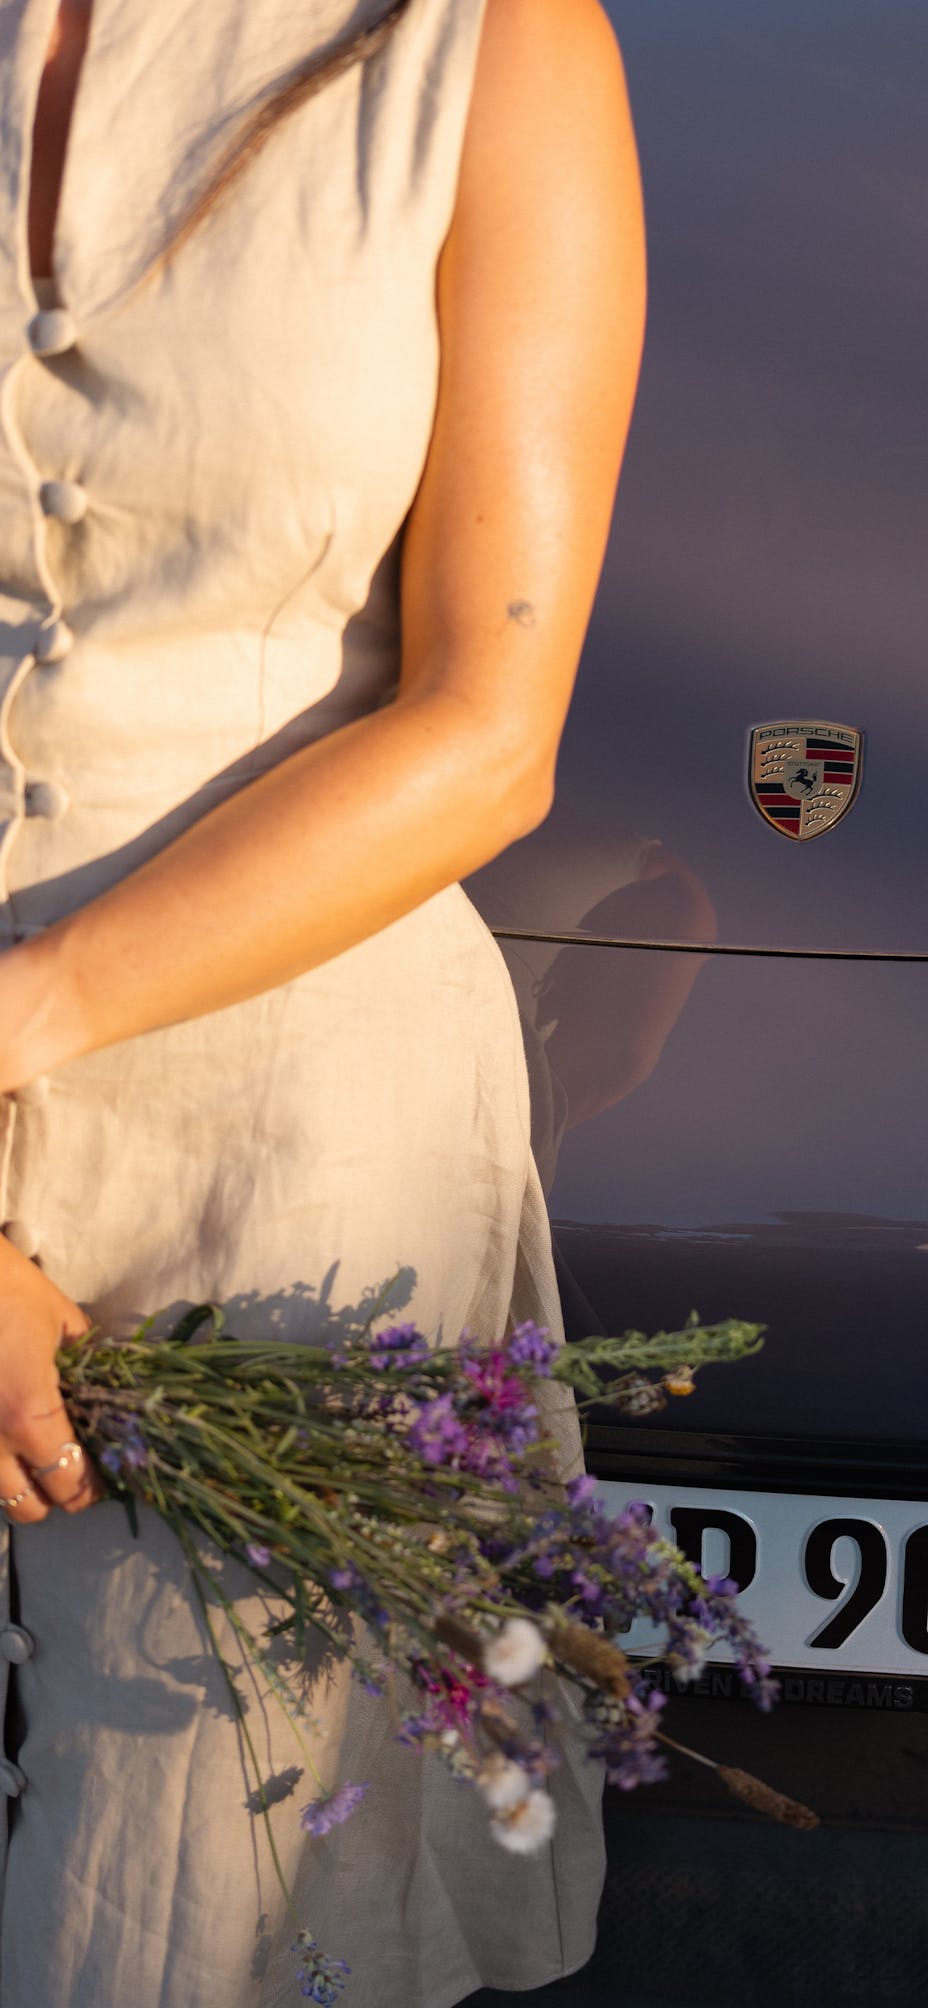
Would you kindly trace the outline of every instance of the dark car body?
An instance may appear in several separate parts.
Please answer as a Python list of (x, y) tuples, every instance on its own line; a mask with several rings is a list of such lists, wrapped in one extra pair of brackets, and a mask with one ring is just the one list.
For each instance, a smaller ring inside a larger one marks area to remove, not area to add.
[[(560, 762), (557, 802), (551, 821), (473, 882), (472, 891), (505, 951), (523, 1011), (539, 1161), (547, 1185), (568, 1333), (679, 1326), (690, 1310), (764, 1320), (770, 1330), (761, 1356), (701, 1373), (695, 1394), (642, 1421), (601, 1413), (589, 1431), (589, 1462), (619, 1497), (650, 1497), (679, 1539), (714, 1566), (755, 1573), (753, 1614), (784, 1674), (785, 1702), (767, 1723), (732, 1698), (733, 1676), (717, 1667), (676, 1710), (729, 1753), (805, 1790), (831, 1824), (924, 1832), (928, 1825), (928, 1140), (925, 1093), (928, 950), (926, 635), (928, 631), (928, 165), (925, 142), (928, 12), (912, 0), (609, 0), (628, 72), (642, 162), (649, 241), (650, 309), (642, 379), (610, 547)], [(765, 822), (748, 791), (751, 728), (792, 719), (863, 733), (863, 780), (854, 804), (833, 828), (807, 842), (792, 841)], [(682, 1805), (684, 1792), (662, 1787), (651, 1804)], [(711, 1778), (695, 1799), (719, 1807)]]

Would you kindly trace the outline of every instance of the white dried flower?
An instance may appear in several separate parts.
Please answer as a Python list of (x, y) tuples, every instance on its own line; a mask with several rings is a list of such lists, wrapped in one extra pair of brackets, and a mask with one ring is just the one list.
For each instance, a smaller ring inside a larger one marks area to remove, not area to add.
[(483, 1653), (483, 1668), (490, 1677), (506, 1687), (516, 1687), (528, 1681), (540, 1668), (545, 1661), (546, 1647), (542, 1634), (530, 1620), (519, 1617), (506, 1619), (496, 1636), (485, 1645)]
[(490, 1824), (494, 1839), (507, 1850), (516, 1854), (529, 1855), (536, 1853), (549, 1841), (556, 1823), (556, 1814), (553, 1801), (545, 1791), (532, 1790), (527, 1797), (506, 1814), (494, 1818)]
[(519, 1764), (496, 1750), (484, 1759), (477, 1774), (476, 1782), (484, 1799), (494, 1812), (501, 1813), (507, 1812), (522, 1802), (529, 1794), (531, 1788), (529, 1776)]

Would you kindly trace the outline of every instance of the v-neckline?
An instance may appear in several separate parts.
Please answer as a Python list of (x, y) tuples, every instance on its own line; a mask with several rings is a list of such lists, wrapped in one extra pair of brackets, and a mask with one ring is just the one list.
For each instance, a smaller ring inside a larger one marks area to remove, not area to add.
[(92, 0), (85, 34), (68, 107), (67, 125), (59, 167), (50, 234), (49, 269), (46, 273), (36, 273), (32, 268), (31, 216), (33, 192), (36, 176), (35, 130), (43, 84), (55, 33), (60, 18), (62, 0), (53, 0), (46, 18), (45, 31), (37, 77), (34, 84), (24, 138), (23, 184), (25, 192), (23, 227), (25, 236), (25, 263), (30, 287), (39, 303), (40, 292), (59, 291), (58, 281), (59, 263), (57, 252), (77, 108), (87, 67), (99, 11), (99, 0)]

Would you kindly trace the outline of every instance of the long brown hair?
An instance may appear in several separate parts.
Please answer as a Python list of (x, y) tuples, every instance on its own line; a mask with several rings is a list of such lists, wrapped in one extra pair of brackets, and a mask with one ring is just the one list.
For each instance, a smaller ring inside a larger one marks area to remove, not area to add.
[(323, 57), (313, 53), (246, 118), (229, 144), (204, 188), (197, 193), (167, 244), (147, 270), (146, 278), (164, 267), (195, 232), (208, 213), (221, 201), (282, 120), (288, 117), (349, 68), (376, 55), (409, 5), (411, 0), (394, 0), (376, 22), (345, 38)]

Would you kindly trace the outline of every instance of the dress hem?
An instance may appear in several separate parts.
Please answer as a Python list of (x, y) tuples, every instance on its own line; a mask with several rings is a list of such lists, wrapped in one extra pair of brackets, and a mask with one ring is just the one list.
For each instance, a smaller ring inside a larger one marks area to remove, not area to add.
[(569, 1978), (582, 1971), (592, 1958), (596, 1948), (595, 1936), (587, 1953), (577, 1964), (548, 1971), (544, 1976), (513, 1987), (495, 1987), (493, 1981), (481, 1979), (476, 1987), (471, 1989), (467, 1995), (456, 1993), (447, 1996), (443, 1995), (430, 2004), (430, 2008), (458, 2008), (458, 2004), (465, 2003), (485, 1988), (492, 1992), (520, 1994), (528, 1993), (552, 1984), (557, 1981)]

